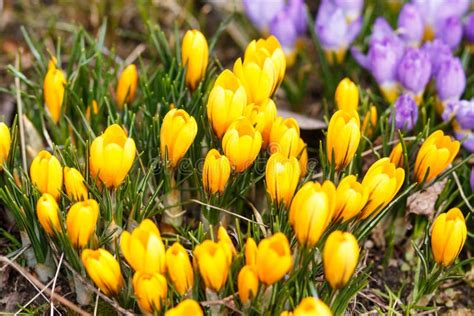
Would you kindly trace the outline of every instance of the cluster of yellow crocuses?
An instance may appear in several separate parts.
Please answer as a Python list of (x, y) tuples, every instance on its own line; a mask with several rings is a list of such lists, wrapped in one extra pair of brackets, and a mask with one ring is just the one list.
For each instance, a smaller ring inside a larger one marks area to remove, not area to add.
[[(265, 184), (272, 205), (286, 209), (296, 239), (301, 247), (316, 247), (331, 223), (363, 220), (378, 213), (392, 201), (405, 181), (404, 157), (401, 144), (395, 146), (390, 157), (382, 158), (371, 165), (360, 182), (355, 175), (346, 175), (336, 184), (331, 181), (299, 183), (307, 171), (308, 154), (296, 119), (278, 117), (273, 97), (285, 74), (286, 60), (278, 39), (271, 37), (250, 42), (243, 57), (236, 61), (232, 70), (224, 70), (217, 78), (209, 94), (207, 105), (208, 121), (222, 147), (210, 149), (206, 155), (202, 177), (203, 188), (211, 195), (223, 193), (231, 174), (239, 174), (250, 168), (259, 155), (267, 149), (270, 155), (266, 163)], [(152, 313), (167, 305), (168, 286), (184, 297), (193, 287), (197, 272), (208, 290), (218, 293), (226, 284), (233, 259), (237, 252), (224, 227), (218, 228), (217, 241), (206, 240), (195, 247), (191, 259), (186, 249), (177, 241), (167, 249), (154, 222), (147, 218), (130, 232), (122, 232), (120, 240), (121, 253), (134, 272), (132, 283), (138, 304), (144, 313)], [(33, 161), (30, 170), (31, 182), (42, 195), (37, 202), (37, 215), (40, 224), (51, 237), (65, 232), (74, 248), (82, 250), (81, 259), (90, 277), (106, 295), (117, 296), (125, 284), (117, 258), (104, 248), (93, 250), (94, 234), (100, 214), (99, 203), (90, 198), (83, 174), (75, 168), (63, 167), (58, 159), (46, 151), (41, 151)], [(245, 265), (241, 268), (237, 278), (238, 294), (242, 303), (246, 304), (259, 294), (260, 283), (267, 287), (283, 279), (293, 269), (293, 254), (287, 236), (278, 232), (261, 240), (258, 244), (249, 236), (245, 245)], [(372, 109), (361, 127), (358, 111), (359, 90), (349, 79), (343, 79), (337, 89), (335, 99), (339, 110), (330, 118), (326, 141), (326, 158), (340, 175), (351, 163), (358, 149), (362, 133), (377, 114)], [(108, 127), (102, 135), (95, 138), (90, 147), (89, 172), (99, 187), (118, 188), (132, 169), (136, 154), (135, 142), (121, 126), (115, 124)], [(359, 248), (356, 238), (349, 232), (334, 230), (326, 239), (322, 256), (325, 278), (332, 288), (339, 289), (348, 283), (358, 264)], [(171, 168), (176, 168), (194, 141), (198, 131), (197, 121), (184, 110), (172, 107), (163, 119), (160, 132), (161, 160)], [(459, 144), (441, 131), (434, 131), (422, 145), (415, 160), (414, 177), (418, 183), (430, 182), (452, 163), (459, 150)], [(432, 235), (432, 249), (435, 261), (446, 266), (455, 260), (466, 239), (466, 226), (460, 209), (453, 209), (434, 220)], [(182, 44), (182, 62), (186, 69), (186, 83), (191, 90), (195, 90), (205, 75), (208, 61), (207, 40), (198, 30), (187, 31)], [(44, 82), (44, 100), (54, 123), (60, 121), (66, 78), (52, 58)], [(138, 75), (135, 65), (129, 65), (123, 71), (117, 83), (116, 100), (119, 109), (132, 102), (137, 91)], [(319, 299), (305, 298), (292, 313), (299, 316), (310, 310), (319, 315), (331, 315), (329, 308)], [(201, 307), (194, 300), (185, 300), (165, 315), (202, 315)], [(11, 141), (9, 128), (0, 122), (0, 168), (8, 158)], [(71, 202), (64, 226), (58, 202), (63, 191)], [(93, 103), (94, 114), (97, 106)]]

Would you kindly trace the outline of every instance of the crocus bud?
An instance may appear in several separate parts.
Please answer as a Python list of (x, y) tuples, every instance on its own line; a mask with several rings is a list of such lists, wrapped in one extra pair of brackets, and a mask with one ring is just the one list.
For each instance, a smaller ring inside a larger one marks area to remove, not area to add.
[(455, 101), (459, 100), (463, 93), (466, 86), (466, 75), (462, 66), (461, 61), (458, 57), (446, 58), (440, 65), (435, 78), (436, 80), (436, 88), (439, 99), (444, 103), (449, 102)]
[(336, 203), (336, 189), (334, 185), (331, 181), (325, 181), (322, 185), (316, 182), (310, 181), (301, 187), (293, 199), (290, 210), (289, 217), (289, 221), (293, 228), (298, 241), (302, 246), (312, 247), (318, 242), (321, 236), (329, 224), (333, 217)]
[(317, 298), (311, 297), (305, 297), (299, 304), (295, 309), (292, 316), (304, 316), (308, 315), (327, 316), (331, 316), (333, 315), (329, 307), (321, 300)]
[(399, 63), (397, 73), (398, 79), (403, 87), (415, 95), (420, 101), (421, 97), (430, 78), (431, 72), (431, 64), (428, 55), (422, 50), (414, 48), (408, 48)]
[(55, 231), (60, 232), (61, 230), (59, 215), (59, 207), (54, 197), (47, 193), (44, 193), (40, 198), (37, 203), (37, 215), (39, 222), (43, 228), (49, 235), (54, 236)]
[(251, 122), (255, 127), (255, 129), (261, 133), (263, 141), (262, 148), (266, 149), (270, 141), (270, 137), (271, 129), (275, 120), (277, 116), (277, 111), (275, 103), (272, 99), (268, 99), (262, 104), (249, 104), (244, 108), (243, 115), (249, 118)]
[(164, 117), (160, 132), (160, 148), (161, 158), (168, 161), (173, 168), (176, 167), (179, 162), (184, 156), (194, 141), (198, 130), (196, 120), (185, 111), (181, 109), (172, 109)]
[(300, 172), (301, 177), (305, 177), (307, 173), (308, 167), (308, 156), (307, 145), (303, 140), (301, 137), (298, 142), (298, 158), (301, 174)]
[(30, 168), (30, 177), (33, 185), (37, 188), (40, 193), (48, 193), (52, 196), (57, 200), (58, 200), (60, 196), (60, 192), (62, 188), (63, 180), (63, 170), (60, 163), (56, 157), (52, 156), (49, 152), (42, 150), (38, 154), (33, 161)]
[(119, 264), (112, 254), (103, 248), (96, 249), (98, 250), (85, 249), (82, 253), (81, 258), (84, 265), (89, 276), (105, 295), (110, 296), (114, 296), (118, 294), (123, 286), (124, 282), (121, 273)]
[(340, 170), (347, 166), (352, 160), (357, 150), (361, 136), (360, 127), (360, 122), (359, 117), (356, 111), (349, 111), (339, 110), (333, 114), (330, 120), (328, 128), (326, 140), (327, 154), (328, 161), (336, 166), (336, 170)]
[[(272, 62), (275, 72), (274, 84), (270, 95), (273, 95), (281, 83), (285, 75), (286, 69), (286, 59), (280, 43), (276, 37), (272, 35), (265, 39), (260, 39), (257, 41), (254, 40), (249, 43), (245, 51), (244, 59), (244, 63), (254, 63), (264, 68), (267, 59), (270, 58)], [(256, 103), (263, 103), (258, 101), (264, 101), (262, 100), (252, 100)]]
[(342, 179), (337, 188), (336, 193), (336, 202), (335, 209), (333, 218), (335, 222), (341, 219), (345, 222), (357, 216), (366, 204), (368, 199), (368, 191), (359, 183), (354, 175), (349, 175)]
[(128, 231), (123, 231), (121, 235), (120, 246), (123, 255), (131, 267), (136, 271), (142, 271), (151, 274), (155, 272), (164, 273), (166, 270), (165, 248), (161, 238), (160, 233), (156, 225), (150, 219), (145, 219), (130, 234)]
[(291, 270), (293, 263), (290, 247), (287, 237), (283, 233), (279, 232), (269, 237), (264, 239), (259, 243), (257, 252), (256, 261), (257, 274), (260, 281), (266, 285), (271, 285), (280, 280)]
[(424, 33), (424, 24), (422, 16), (419, 10), (414, 4), (410, 3), (406, 3), (402, 8), (398, 17), (398, 29), (400, 36), (408, 45), (416, 47), (422, 41)]
[(155, 312), (159, 312), (163, 304), (166, 299), (168, 290), (166, 278), (158, 272), (152, 273), (147, 273), (142, 271), (138, 271), (134, 274), (132, 282), (135, 296), (141, 311), (145, 314), (151, 315)]
[(130, 64), (123, 70), (119, 78), (117, 86), (116, 95), (116, 101), (118, 107), (121, 111), (126, 103), (131, 103), (134, 99), (137, 87), (138, 81), (138, 74), (136, 66), (134, 64)]
[(247, 103), (252, 103), (261, 104), (266, 100), (272, 96), (278, 80), (279, 75), (276, 70), (273, 61), (270, 57), (268, 57), (258, 61), (258, 63), (253, 60), (245, 60), (243, 63), (240, 57), (234, 64), (233, 71), (235, 75), (239, 78), (246, 91), (247, 97)]
[(89, 162), (91, 175), (99, 178), (106, 187), (118, 188), (127, 175), (133, 163), (136, 152), (135, 142), (132, 138), (128, 138), (126, 133), (123, 128), (115, 123), (107, 128), (103, 134), (95, 138), (91, 145), (90, 150)]
[(464, 35), (468, 42), (472, 44), (474, 43), (474, 11), (467, 16), (465, 20), (464, 31)]
[(257, 293), (259, 283), (255, 265), (254, 266), (245, 265), (239, 272), (237, 281), (238, 287), (238, 291), (239, 297), (243, 304), (245, 304), (255, 297)]
[(186, 299), (173, 308), (168, 310), (165, 314), (165, 316), (187, 316), (191, 315), (196, 316), (202, 316), (204, 315), (200, 306), (199, 303), (194, 300), (190, 299)]
[(244, 171), (253, 164), (259, 153), (262, 145), (262, 136), (252, 125), (249, 119), (245, 117), (241, 117), (231, 124), (225, 134), (222, 141), (222, 146), (225, 154), (229, 160), (232, 167), (235, 171), (239, 173)]
[(450, 136), (444, 135), (443, 131), (437, 130), (430, 135), (423, 143), (416, 157), (414, 173), (417, 182), (420, 183), (424, 180), (428, 183), (432, 181), (437, 176), (451, 164), (458, 152), (461, 144), (456, 140), (452, 140)]
[(53, 122), (57, 124), (59, 121), (61, 114), (62, 105), (65, 91), (66, 79), (64, 74), (61, 69), (56, 68), (56, 61), (53, 57), (48, 66), (48, 71), (44, 79), (43, 90), (45, 103)]
[(440, 214), (433, 223), (431, 234), (431, 244), (434, 260), (439, 264), (441, 264), (446, 267), (453, 263), (463, 248), (467, 235), (467, 229), (464, 217), (459, 208), (453, 208), (446, 213)]
[(229, 126), (233, 121), (241, 116), (247, 103), (247, 96), (245, 90), (240, 81), (230, 70), (224, 70), (217, 78), (215, 83), (209, 95), (207, 106), (207, 113), (208, 119), (216, 135), (221, 139)]
[(463, 26), (460, 17), (456, 16), (448, 16), (450, 17), (443, 18), (437, 21), (436, 32), (436, 37), (440, 39), (452, 49), (455, 49), (460, 43), (462, 39), (463, 33)]
[(193, 270), (188, 254), (183, 246), (179, 242), (175, 242), (166, 252), (166, 268), (169, 278), (177, 292), (181, 295), (185, 295), (194, 285), (194, 277)]
[(324, 274), (327, 281), (333, 289), (338, 289), (344, 287), (348, 282), (357, 267), (359, 255), (359, 247), (356, 238), (350, 233), (337, 230), (329, 235), (324, 246), (323, 257)]
[(2, 169), (2, 167), (4, 163), (7, 159), (9, 154), (11, 143), (11, 137), (10, 132), (8, 127), (5, 123), (1, 122), (0, 123), (0, 172)]
[(232, 255), (233, 256), (234, 256), (238, 253), (237, 252), (233, 243), (227, 232), (227, 230), (222, 226), (220, 226), (218, 230), (217, 237), (218, 241), (222, 243), (227, 246), (228, 249)]
[(418, 107), (413, 97), (408, 94), (402, 94), (397, 100), (394, 105), (393, 112), (389, 118), (389, 122), (392, 122), (393, 118), (392, 117), (393, 113), (395, 116), (394, 120), (395, 126), (398, 129), (406, 131), (410, 131), (416, 124), (418, 117)]
[(272, 200), (274, 202), (278, 205), (282, 204), (288, 208), (292, 199), (300, 178), (300, 168), (298, 160), (294, 157), (290, 157), (288, 158), (282, 154), (277, 152), (277, 153), (271, 155), (267, 162), (265, 176), (266, 174), (266, 189)]
[(82, 202), (78, 202), (72, 205), (67, 214), (66, 224), (68, 236), (73, 246), (77, 248), (82, 248), (87, 245), (91, 236), (95, 231), (99, 214), (99, 204), (94, 200), (90, 199)]
[(338, 110), (354, 111), (358, 111), (359, 97), (359, 91), (357, 86), (347, 77), (340, 81), (337, 87), (335, 94), (335, 100)]
[(389, 158), (391, 163), (398, 167), (402, 167), (403, 168), (404, 163), (404, 159), (403, 148), (402, 143), (398, 143), (397, 145), (393, 147), (392, 151), (390, 154)]
[(223, 193), (229, 178), (231, 170), (230, 163), (227, 157), (221, 154), (215, 149), (211, 149), (207, 154), (205, 160), (203, 168), (203, 172), (202, 176), (203, 186), (206, 191), (212, 194), (218, 193)]
[(362, 185), (369, 193), (368, 202), (361, 212), (361, 219), (364, 219), (368, 217), (372, 214), (380, 212), (381, 210), (391, 202), (403, 184), (405, 177), (405, 173), (404, 169), (395, 167), (397, 166), (390, 161), (389, 158), (383, 158), (378, 160), (373, 164), (370, 167), (363, 178)]
[(80, 171), (74, 168), (64, 167), (64, 181), (66, 192), (70, 199), (77, 201), (86, 200), (88, 197), (88, 192), (87, 188), (84, 183), (84, 178), (80, 172)]
[(96, 100), (93, 100), (91, 104), (91, 105), (88, 106), (86, 110), (86, 115), (85, 115), (87, 120), (90, 121), (91, 119), (91, 112), (95, 115), (93, 116), (97, 116), (99, 112), (99, 107)]
[(195, 247), (194, 254), (194, 259), (201, 276), (204, 281), (206, 288), (210, 289), (217, 292), (225, 285), (230, 268), (231, 258), (231, 254), (227, 246), (223, 243), (217, 243), (210, 240), (205, 240), (204, 242)]
[(278, 152), (282, 154), (287, 157), (297, 157), (300, 152), (298, 151), (299, 147), (298, 147), (300, 136), (300, 130), (299, 126), (297, 122), (294, 118), (289, 118), (283, 119), (282, 117), (278, 117), (274, 122), (272, 126), (270, 134), (270, 138), (269, 149), (271, 154)]
[(248, 266), (255, 266), (257, 262), (257, 255), (258, 249), (256, 244), (253, 238), (249, 237), (248, 236), (245, 246), (245, 264)]
[(377, 112), (377, 108), (373, 105), (371, 106), (370, 106), (369, 110), (365, 115), (362, 125), (361, 130), (362, 134), (368, 136), (366, 137), (371, 137), (374, 133), (376, 129), (377, 125), (378, 116)]
[(191, 90), (195, 90), (205, 74), (208, 63), (208, 44), (205, 36), (200, 31), (193, 29), (195, 30), (188, 30), (183, 38), (182, 45), (182, 63), (186, 68), (186, 83)]
[(271, 5), (264, 1), (247, 0), (243, 0), (243, 5), (244, 11), (254, 26), (255, 26), (262, 32), (267, 32), (269, 24), (278, 13), (284, 8), (285, 4), (285, 0), (276, 0), (272, 1)]

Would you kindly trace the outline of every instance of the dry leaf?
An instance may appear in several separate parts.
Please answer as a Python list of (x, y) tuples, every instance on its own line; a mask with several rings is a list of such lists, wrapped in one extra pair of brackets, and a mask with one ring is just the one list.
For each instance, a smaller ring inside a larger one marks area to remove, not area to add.
[(442, 181), (437, 182), (425, 190), (420, 191), (413, 194), (408, 197), (407, 202), (407, 216), (410, 214), (414, 214), (427, 216), (430, 220), (432, 218), (435, 212), (435, 204), (438, 197), (444, 188), (446, 183), (446, 179)]

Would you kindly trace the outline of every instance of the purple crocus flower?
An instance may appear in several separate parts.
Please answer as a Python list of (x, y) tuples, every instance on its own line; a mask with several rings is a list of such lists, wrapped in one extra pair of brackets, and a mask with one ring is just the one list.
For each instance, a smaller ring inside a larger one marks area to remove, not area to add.
[(295, 47), (295, 43), (297, 39), (297, 31), (292, 19), (289, 15), (286, 10), (281, 10), (275, 17), (271, 22), (269, 26), (270, 33), (276, 36), (283, 48), (286, 55), (290, 54), (294, 51)]
[(463, 28), (462, 23), (460, 17), (454, 15), (437, 21), (436, 32), (436, 38), (440, 39), (447, 45), (452, 49), (454, 49), (458, 46), (462, 39), (463, 32)]
[(431, 65), (429, 57), (423, 50), (414, 48), (408, 48), (398, 65), (397, 72), (397, 76), (400, 83), (405, 89), (415, 94), (415, 96), (420, 96), (424, 91), (426, 85), (430, 79), (431, 69)]
[(462, 66), (461, 61), (458, 57), (452, 57), (443, 61), (442, 61), (437, 74), (435, 78), (436, 88), (438, 96), (443, 103), (455, 101), (459, 100), (463, 93), (466, 85), (466, 76)]
[(455, 124), (454, 130), (454, 134), (457, 140), (462, 141), (462, 145), (465, 149), (471, 153), (473, 153), (474, 151), (474, 134), (471, 129), (470, 131), (469, 129), (465, 130), (461, 129)]
[(399, 63), (404, 53), (405, 45), (403, 41), (398, 37), (384, 18), (377, 18), (374, 24), (371, 35), (367, 55), (365, 55), (358, 49), (352, 46), (351, 52), (356, 61), (373, 75), (386, 99), (390, 102), (394, 102), (398, 94), (397, 69)]
[(465, 101), (457, 103), (459, 104), (458, 108), (456, 112), (456, 120), (459, 124), (462, 129), (474, 129), (474, 99), (470, 101), (463, 100)]
[(423, 45), (422, 49), (429, 57), (431, 64), (431, 73), (434, 78), (439, 70), (440, 66), (444, 61), (452, 58), (452, 53), (449, 47), (442, 41), (438, 39), (433, 40), (435, 41), (427, 42)]
[(284, 8), (285, 4), (285, 0), (272, 0), (270, 4), (268, 1), (262, 0), (243, 0), (243, 4), (244, 10), (246, 14), (251, 21), (253, 25), (257, 27), (260, 31), (265, 32), (268, 30), (269, 24), (274, 17)]
[(394, 109), (395, 119), (395, 127), (398, 129), (408, 131), (412, 129), (415, 125), (417, 121), (418, 117), (418, 107), (413, 97), (405, 93), (400, 96), (397, 100), (394, 105)]
[(474, 191), (474, 165), (471, 170), (470, 182), (471, 190), (473, 193)]
[(464, 15), (467, 11), (469, 7), (470, 0), (412, 0), (412, 3), (416, 5), (419, 11), (423, 13), (422, 16), (425, 22), (425, 25), (429, 27), (434, 28), (438, 19), (443, 19), (450, 16), (456, 16), (460, 17)]
[(380, 41), (389, 38), (393, 38), (397, 37), (397, 36), (392, 28), (386, 19), (382, 17), (377, 17), (372, 27), (372, 32), (370, 38), (370, 43), (372, 43), (376, 41)]
[(349, 22), (349, 23), (354, 21), (358, 19), (361, 15), (364, 4), (364, 0), (333, 0), (334, 4), (338, 7), (342, 9), (346, 18)]
[(467, 17), (465, 21), (464, 29), (464, 33), (466, 38), (470, 43), (474, 43), (474, 11), (467, 16)]
[(348, 47), (357, 36), (360, 31), (362, 22), (361, 18), (359, 18), (355, 21), (351, 23), (348, 22), (344, 14), (344, 11), (329, 0), (322, 0), (315, 22), (315, 31), (319, 38), (322, 46), (328, 52), (335, 53), (338, 55), (342, 54), (346, 51)]
[(408, 45), (413, 46), (418, 46), (423, 38), (424, 32), (424, 23), (421, 15), (417, 8), (414, 4), (408, 3), (402, 7), (398, 19), (398, 29), (400, 36)]
[(289, 0), (285, 9), (290, 18), (292, 19), (297, 35), (301, 36), (305, 34), (307, 29), (307, 14), (305, 6), (304, 0)]

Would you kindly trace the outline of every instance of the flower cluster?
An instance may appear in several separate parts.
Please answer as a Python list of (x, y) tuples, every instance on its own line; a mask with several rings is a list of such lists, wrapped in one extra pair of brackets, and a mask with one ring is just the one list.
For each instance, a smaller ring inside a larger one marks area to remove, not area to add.
[(448, 102), (459, 100), (465, 90), (466, 78), (460, 59), (452, 54), (452, 50), (458, 46), (463, 34), (462, 29), (461, 18), (466, 12), (468, 8), (468, 1), (462, 1), (454, 3), (448, 1), (438, 1), (434, 3), (423, 1), (413, 1), (404, 5), (401, 10), (398, 19), (397, 29), (394, 31), (387, 21), (382, 17), (377, 18), (373, 27), (369, 42), (369, 47), (366, 55), (362, 54), (360, 50), (354, 47), (352, 49), (352, 54), (357, 61), (373, 75), (387, 101), (391, 103), (395, 101), (401, 91), (410, 94), (419, 104), (430, 80), (434, 80), (440, 104), (445, 106)]
[[(140, 81), (136, 64), (123, 65), (110, 96), (86, 97), (82, 108), (69, 105), (79, 100), (73, 88), (77, 77), (62, 70), (59, 62), (53, 57), (44, 73), (40, 114), (48, 119), (44, 130), (49, 146), (33, 152), (31, 164), (18, 150), (16, 128), (0, 123), (0, 200), (11, 209), (22, 232), (35, 241), (31, 245), (48, 248), (35, 254), (42, 265), (48, 257), (63, 254), (79, 293), (76, 275), (89, 276), (103, 297), (130, 311), (146, 314), (185, 315), (217, 314), (229, 305), (247, 314), (329, 315), (342, 313), (357, 290), (363, 288), (368, 276), (362, 245), (370, 232), (392, 210), (405, 208), (407, 195), (425, 188), (450, 172), (462, 145), (474, 152), (474, 101), (461, 100), (467, 80), (460, 59), (451, 52), (459, 43), (457, 32), (468, 7), (461, 1), (450, 7), (447, 1), (413, 1), (402, 6), (396, 31), (382, 18), (377, 18), (370, 37), (367, 56), (355, 48), (351, 51), (357, 61), (371, 72), (392, 108), (379, 115), (375, 98), (348, 78), (341, 79), (334, 93), (335, 109), (327, 109), (327, 128), (319, 144), (312, 140), (316, 153), (308, 151), (298, 119), (280, 116), (275, 95), (284, 79), (297, 37), (305, 32), (306, 11), (302, 0), (279, 1), (265, 7), (262, 1), (244, 1), (245, 12), (259, 29), (275, 35), (251, 41), (230, 69), (217, 70), (207, 38), (199, 30), (188, 30), (173, 55), (162, 34), (152, 33), (164, 65), (158, 70), (140, 69)], [(361, 29), (364, 1), (322, 0), (317, 15), (314, 29), (330, 63), (342, 63), (347, 50)], [(424, 264), (442, 269), (454, 265), (467, 239), (466, 219), (459, 208), (444, 207), (431, 225), (431, 241)], [(432, 79), (437, 93), (436, 106), (445, 119), (453, 122), (456, 140), (428, 123), (423, 131), (416, 130), (427, 118), (423, 100)], [(405, 133), (414, 129), (418, 136), (408, 139), (395, 137), (384, 128), (392, 126)], [(310, 157), (320, 157), (316, 167), (307, 164)], [(82, 122), (72, 126), (70, 117), (80, 117)], [(77, 95), (89, 94), (89, 86)], [(452, 35), (444, 31), (453, 27)]]

